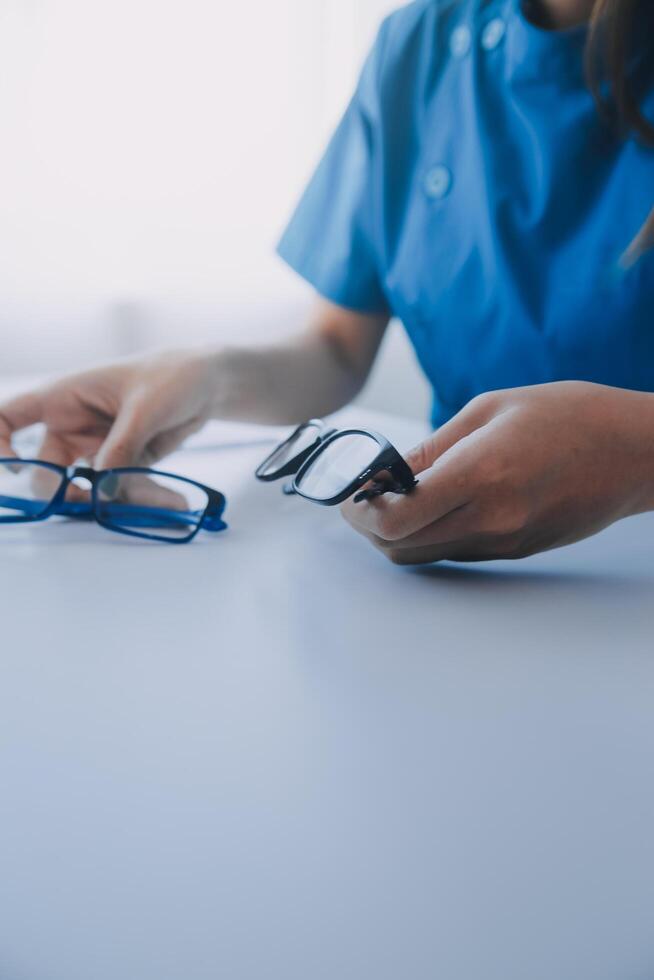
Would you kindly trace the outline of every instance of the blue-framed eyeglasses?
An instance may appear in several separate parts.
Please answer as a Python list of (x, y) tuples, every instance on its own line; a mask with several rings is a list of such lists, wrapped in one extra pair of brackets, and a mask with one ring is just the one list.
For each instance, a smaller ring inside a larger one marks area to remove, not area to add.
[(3, 457), (0, 461), (0, 525), (41, 521), (53, 516), (61, 516), (82, 520), (94, 520), (108, 530), (145, 539), (175, 543), (188, 543), (202, 530), (216, 532), (227, 528), (223, 518), (226, 501), (222, 493), (188, 478), (147, 468), (130, 467), (99, 470), (83, 466), (64, 467), (50, 462)]

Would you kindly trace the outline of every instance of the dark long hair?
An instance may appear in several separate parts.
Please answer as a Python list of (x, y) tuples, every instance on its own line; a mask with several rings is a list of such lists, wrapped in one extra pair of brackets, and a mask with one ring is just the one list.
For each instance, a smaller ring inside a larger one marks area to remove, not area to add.
[[(586, 55), (586, 70), (589, 83), (601, 114), (615, 123), (625, 135), (631, 131), (645, 144), (654, 148), (654, 124), (645, 118), (629, 77), (628, 64), (637, 32), (651, 32), (654, 28), (651, 10), (646, 10), (653, 0), (595, 0), (591, 18)], [(645, 251), (654, 246), (654, 207), (644, 224), (623, 255), (623, 266), (633, 265)], [(654, 59), (654, 46), (648, 56)]]

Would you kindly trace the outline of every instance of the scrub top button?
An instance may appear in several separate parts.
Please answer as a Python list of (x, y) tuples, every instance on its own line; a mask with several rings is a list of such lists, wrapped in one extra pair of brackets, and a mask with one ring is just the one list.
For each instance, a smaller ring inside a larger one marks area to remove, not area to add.
[(463, 58), (469, 52), (471, 45), (471, 33), (469, 28), (465, 25), (459, 25), (452, 33), (450, 39), (450, 51), (453, 56), (457, 58)]
[(433, 199), (443, 199), (448, 193), (452, 184), (452, 175), (446, 166), (442, 165), (436, 165), (429, 170), (425, 176), (424, 181), (424, 189), (427, 196)]
[(481, 40), (482, 47), (487, 51), (491, 51), (497, 47), (502, 40), (504, 36), (506, 28), (504, 21), (499, 18), (495, 18), (486, 25), (482, 33)]

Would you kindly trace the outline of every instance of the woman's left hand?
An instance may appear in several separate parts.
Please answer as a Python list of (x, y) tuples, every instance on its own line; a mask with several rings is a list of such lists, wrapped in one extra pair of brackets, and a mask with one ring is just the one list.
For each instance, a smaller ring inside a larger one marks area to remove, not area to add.
[(456, 416), (405, 457), (420, 481), (409, 495), (387, 494), (367, 502), (355, 503), (350, 499), (342, 508), (345, 519), (396, 564), (412, 564), (448, 560), (471, 561), (521, 557), (573, 542), (595, 533), (620, 518), (654, 508), (654, 395), (581, 382), (560, 382), (488, 393), (474, 399)]

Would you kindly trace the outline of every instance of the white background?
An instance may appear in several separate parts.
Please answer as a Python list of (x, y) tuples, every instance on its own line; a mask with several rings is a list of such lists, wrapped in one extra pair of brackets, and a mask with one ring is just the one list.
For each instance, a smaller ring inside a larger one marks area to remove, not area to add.
[[(396, 4), (383, 0), (256, 0), (246, 3), (195, 0), (4, 0), (0, 5), (0, 302), (1, 374), (68, 370), (97, 360), (165, 344), (267, 339), (298, 329), (312, 294), (274, 255), (274, 244), (343, 109), (381, 18)], [(398, 330), (387, 345), (380, 371), (366, 399), (383, 407), (424, 413), (426, 389), (416, 385), (416, 369)], [(385, 384), (391, 368), (402, 366), (400, 388)]]

